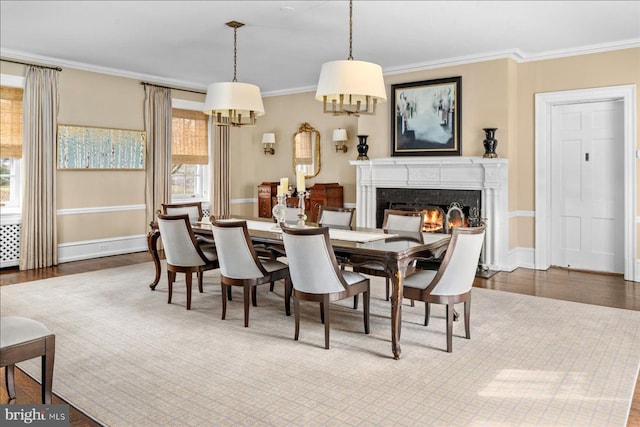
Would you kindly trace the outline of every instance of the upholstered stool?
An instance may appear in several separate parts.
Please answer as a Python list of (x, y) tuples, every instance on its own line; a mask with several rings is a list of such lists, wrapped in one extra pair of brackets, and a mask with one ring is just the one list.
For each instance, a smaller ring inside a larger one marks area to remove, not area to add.
[(0, 320), (0, 367), (6, 367), (5, 377), (6, 381), (6, 389), (11, 400), (15, 398), (14, 368), (16, 363), (38, 357), (42, 357), (41, 368), (42, 398), (43, 404), (51, 404), (52, 394), (52, 384), (55, 350), (55, 335), (41, 323), (28, 318), (13, 316), (2, 316)]

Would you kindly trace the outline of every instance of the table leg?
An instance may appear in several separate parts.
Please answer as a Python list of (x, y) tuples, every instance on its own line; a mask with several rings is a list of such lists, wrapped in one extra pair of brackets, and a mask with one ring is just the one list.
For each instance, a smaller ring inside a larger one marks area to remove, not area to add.
[(401, 352), (400, 341), (402, 321), (403, 280), (406, 274), (406, 265), (398, 265), (398, 269), (391, 276), (392, 293), (391, 298), (391, 326), (392, 348), (394, 359), (399, 360)]
[(160, 235), (158, 231), (150, 231), (147, 237), (148, 249), (152, 257), (155, 267), (155, 276), (153, 282), (148, 286), (154, 291), (156, 287), (159, 282), (161, 274), (161, 265), (160, 260), (157, 249), (157, 241)]

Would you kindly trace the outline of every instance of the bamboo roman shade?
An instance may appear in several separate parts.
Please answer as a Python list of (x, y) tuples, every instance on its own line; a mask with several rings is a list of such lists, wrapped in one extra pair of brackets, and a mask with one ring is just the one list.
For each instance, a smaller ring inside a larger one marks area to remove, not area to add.
[(208, 116), (203, 113), (198, 111), (179, 109), (172, 109), (172, 164), (208, 164)]
[(1, 106), (0, 117), (0, 157), (5, 158), (9, 157), (18, 158), (22, 158), (22, 135), (23, 95), (23, 89), (19, 88), (2, 86), (0, 89), (0, 102)]

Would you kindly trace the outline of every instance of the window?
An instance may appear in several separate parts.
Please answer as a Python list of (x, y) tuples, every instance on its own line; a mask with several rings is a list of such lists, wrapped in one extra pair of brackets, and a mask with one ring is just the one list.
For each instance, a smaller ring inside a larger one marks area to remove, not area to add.
[(20, 166), (22, 154), (22, 109), (23, 88), (4, 86), (0, 86), (0, 206), (8, 208), (20, 208), (21, 195), (20, 190)]
[(199, 111), (174, 108), (172, 112), (172, 159), (171, 182), (172, 199), (194, 198), (203, 199), (207, 198), (209, 183), (209, 158), (208, 154), (209, 138), (209, 131), (208, 116)]

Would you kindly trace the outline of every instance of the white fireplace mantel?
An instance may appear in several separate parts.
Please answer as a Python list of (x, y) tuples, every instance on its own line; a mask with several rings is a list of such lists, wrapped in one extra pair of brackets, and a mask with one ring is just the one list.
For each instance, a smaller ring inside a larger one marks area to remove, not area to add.
[(362, 161), (349, 161), (357, 168), (356, 221), (358, 226), (376, 228), (376, 189), (381, 188), (451, 189), (481, 190), (481, 216), (487, 225), (483, 264), (493, 270), (508, 270), (508, 159), (488, 159), (477, 157), (395, 157), (391, 158), (380, 158)]

